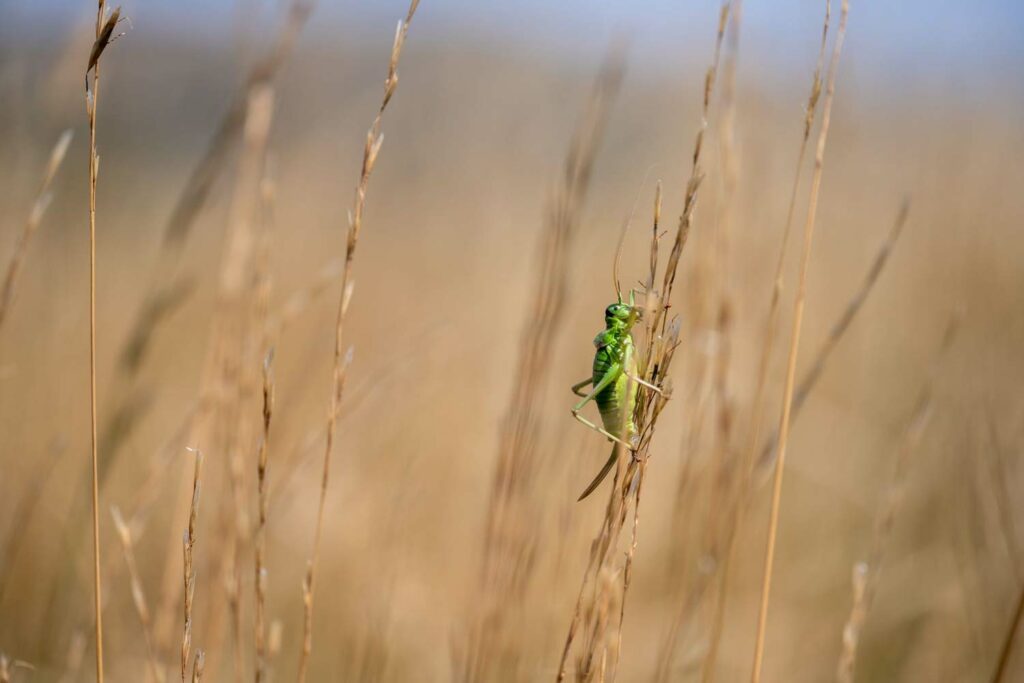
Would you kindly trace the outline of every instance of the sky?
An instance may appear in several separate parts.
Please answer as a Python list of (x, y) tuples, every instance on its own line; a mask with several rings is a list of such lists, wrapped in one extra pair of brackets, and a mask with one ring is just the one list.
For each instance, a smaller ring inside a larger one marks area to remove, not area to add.
[[(461, 41), (486, 45), (493, 49), (557, 56), (592, 64), (615, 35), (627, 35), (631, 43), (631, 63), (642, 65), (707, 54), (719, 2), (715, 0), (422, 0), (416, 26), (421, 40), (441, 42)], [(975, 77), (1017, 88), (1024, 70), (1024, 2), (1008, 0), (852, 0), (847, 54), (855, 56), (857, 68), (891, 78), (896, 84), (906, 79), (968, 84)], [(743, 47), (766, 64), (788, 66), (813, 63), (824, 5), (823, 0), (747, 0), (743, 10)], [(275, 0), (122, 0), (136, 30), (158, 31), (196, 39), (222, 37), (243, 12), (261, 17), (266, 25), (281, 5)], [(406, 0), (319, 0), (310, 33), (322, 40), (356, 40), (383, 23), (392, 23), (405, 13)], [(95, 3), (81, 0), (0, 0), (0, 29), (48, 30), (93, 13)]]

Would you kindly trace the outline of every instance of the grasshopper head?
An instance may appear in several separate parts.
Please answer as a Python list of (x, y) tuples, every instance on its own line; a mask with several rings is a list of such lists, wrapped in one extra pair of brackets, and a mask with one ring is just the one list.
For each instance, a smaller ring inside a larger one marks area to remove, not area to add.
[(605, 311), (605, 320), (608, 327), (619, 326), (631, 327), (635, 322), (639, 316), (639, 309), (631, 305), (620, 302), (616, 302), (608, 306)]
[(605, 319), (608, 326), (619, 325), (630, 328), (635, 324), (637, 320), (642, 319), (642, 307), (635, 305), (635, 291), (630, 290), (629, 299), (629, 304), (623, 302), (620, 295), (617, 302), (610, 305), (606, 308), (605, 315)]
[(608, 306), (605, 311), (605, 319), (609, 321), (616, 320), (624, 322), (628, 319), (632, 312), (632, 309), (629, 305), (617, 302)]

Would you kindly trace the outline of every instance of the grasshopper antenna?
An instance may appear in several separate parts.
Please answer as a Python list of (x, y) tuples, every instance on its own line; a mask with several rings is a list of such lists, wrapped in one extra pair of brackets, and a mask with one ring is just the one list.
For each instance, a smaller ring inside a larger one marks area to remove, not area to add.
[(613, 263), (613, 282), (617, 296), (618, 303), (623, 303), (622, 293), (619, 274), (620, 270), (621, 257), (626, 237), (636, 212), (636, 208), (643, 188), (646, 184), (652, 170), (656, 168), (657, 164), (653, 164), (648, 167), (638, 188), (636, 193), (629, 213), (622, 226), (617, 246)]
[(625, 221), (621, 230), (619, 239), (613, 263), (613, 283), (617, 296), (618, 303), (623, 303), (623, 299), (620, 282), (619, 271), (622, 251), (630, 223), (632, 218), (632, 213), (629, 218)]

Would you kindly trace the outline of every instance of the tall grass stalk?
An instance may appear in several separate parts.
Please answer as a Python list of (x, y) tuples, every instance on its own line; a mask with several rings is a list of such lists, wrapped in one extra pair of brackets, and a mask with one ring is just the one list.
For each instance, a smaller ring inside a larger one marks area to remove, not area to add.
[(523, 325), (514, 382), (499, 432), (497, 461), (487, 505), (478, 598), (474, 600), (465, 650), (458, 658), (459, 679), (468, 682), (492, 679), (498, 673), (514, 676), (523, 641), (522, 624), (509, 624), (509, 614), (522, 602), (537, 565), (530, 558), (536, 555), (537, 529), (543, 528), (542, 512), (534, 495), (541, 468), (539, 438), (555, 347), (562, 328), (569, 287), (568, 272), (582, 223), (582, 214), (599, 148), (623, 78), (623, 57), (620, 50), (612, 50), (595, 80), (587, 103), (570, 142), (559, 184), (549, 200), (539, 246), (533, 291)]
[(772, 357), (778, 321), (784, 265), (806, 151), (821, 89), (821, 77), (827, 41), (831, 2), (826, 0), (822, 36), (810, 94), (806, 105), (803, 133), (798, 153), (782, 240), (780, 245), (756, 383), (748, 445), (744, 452), (745, 460), (741, 461), (740, 479), (731, 519), (727, 523), (726, 547), (719, 576), (718, 591), (712, 622), (708, 648), (702, 667), (702, 683), (712, 683), (715, 675), (715, 664), (724, 625), (725, 608), (732, 565), (736, 551), (735, 542), (742, 524), (742, 506), (749, 490), (749, 467), (760, 439), (760, 428), (766, 403), (765, 390), (769, 364)]
[[(639, 508), (643, 478), (647, 464), (647, 459), (640, 462), (637, 474), (637, 481), (636, 500), (633, 511), (630, 543), (626, 553), (623, 571), (622, 592), (616, 632), (615, 657), (612, 668), (611, 681), (616, 677), (622, 646), (622, 633), (625, 616), (626, 601), (632, 580), (633, 564), (637, 549), (639, 538), (638, 534), (640, 521)], [(662, 209), (662, 186), (660, 180), (656, 186), (653, 213), (651, 245), (649, 263), (650, 267), (648, 283), (650, 289), (656, 275), (659, 237), (658, 233)]]
[[(729, 513), (722, 514), (722, 508), (734, 503), (728, 496), (743, 485), (742, 468), (730, 467), (734, 402), (729, 390), (732, 337), (733, 286), (730, 280), (730, 251), (739, 176), (739, 155), (736, 142), (736, 80), (743, 6), (742, 0), (734, 0), (726, 34), (726, 49), (723, 67), (720, 122), (718, 134), (722, 161), (722, 192), (714, 233), (716, 246), (714, 268), (718, 313), (716, 357), (713, 385), (717, 400), (717, 409), (713, 463), (715, 485), (711, 486), (708, 508), (707, 533), (710, 554), (722, 568), (718, 576), (718, 599), (712, 619), (708, 649), (702, 665), (701, 683), (711, 683), (724, 619), (725, 584), (728, 579), (728, 563), (729, 546), (727, 542), (718, 547), (720, 539), (717, 527), (722, 527), (722, 517), (729, 523)], [(676, 500), (677, 507), (684, 502), (681, 497)]]
[(259, 447), (257, 466), (258, 504), (258, 521), (255, 537), (255, 614), (254, 619), (256, 668), (255, 679), (257, 683), (261, 683), (267, 675), (266, 616), (267, 573), (266, 566), (266, 530), (268, 514), (268, 497), (267, 475), (269, 448), (269, 434), (273, 410), (274, 388), (272, 377), (272, 352), (268, 352), (263, 365), (263, 398), (262, 421), (263, 431)]
[(822, 122), (817, 143), (804, 235), (798, 284), (795, 301), (782, 410), (780, 419), (778, 456), (775, 465), (767, 543), (765, 553), (763, 577), (751, 677), (752, 683), (759, 683), (761, 676), (774, 556), (778, 527), (786, 449), (788, 440), (798, 352), (806, 294), (807, 279), (815, 224), (817, 205), (821, 186), (825, 151), (834, 95), (838, 64), (845, 36), (849, 5), (848, 0), (843, 0), (838, 31), (829, 65), (822, 111)]
[(193, 565), (200, 497), (203, 456), (200, 451), (195, 451), (195, 455), (192, 494), (187, 526), (184, 534), (183, 541), (183, 626), (181, 646), (181, 681), (185, 683), (187, 679), (192, 640), (193, 622), (193, 610), (196, 576)]
[(115, 9), (108, 18), (104, 0), (98, 0), (95, 30), (96, 37), (89, 56), (85, 73), (86, 101), (90, 137), (89, 157), (89, 340), (90, 414), (91, 436), (92, 504), (93, 575), (95, 622), (95, 651), (97, 683), (103, 683), (104, 677), (99, 506), (98, 436), (97, 430), (96, 381), (96, 192), (99, 163), (96, 141), (97, 127), (97, 115), (100, 80), (100, 56), (114, 38), (113, 32), (119, 20), (120, 8)]
[[(244, 486), (245, 458), (255, 446), (255, 428), (248, 402), (255, 399), (263, 329), (260, 319), (259, 288), (251, 285), (259, 280), (259, 222), (256, 213), (266, 161), (268, 139), (274, 118), (276, 98), (273, 86), (263, 85), (250, 91), (243, 129), (243, 145), (229, 205), (224, 245), (218, 271), (215, 307), (204, 364), (199, 384), (197, 411), (190, 423), (188, 442), (208, 452), (212, 448), (224, 455), (215, 462), (223, 468), (231, 495), (218, 498), (219, 510), (215, 521), (227, 550), (214, 557), (215, 566), (210, 573), (224, 579), (216, 585), (225, 587), (228, 600), (213, 599), (206, 602), (210, 638), (207, 649), (209, 670), (219, 671), (216, 659), (223, 651), (219, 642), (229, 612), (235, 670), (239, 668), (242, 635), (239, 623), (240, 546), (250, 533), (249, 513), (245, 497), (249, 490)], [(161, 601), (154, 628), (159, 646), (169, 645), (173, 632), (174, 616), (181, 589), (176, 567), (169, 562), (164, 570)], [(187, 484), (179, 475), (174, 517), (182, 516), (188, 503), (184, 488)]]
[(374, 168), (383, 140), (381, 129), (383, 115), (396, 90), (398, 82), (397, 66), (411, 22), (420, 0), (412, 0), (404, 20), (398, 23), (392, 47), (382, 101), (366, 138), (359, 181), (356, 190), (353, 208), (349, 215), (344, 268), (341, 280), (341, 292), (336, 317), (332, 383), (327, 420), (327, 431), (312, 551), (303, 584), (304, 625), (297, 679), (301, 683), (306, 679), (312, 647), (313, 614), (316, 582), (316, 570), (319, 560), (330, 469), (330, 456), (333, 449), (335, 432), (347, 371), (351, 361), (351, 352), (344, 352), (344, 326), (347, 312), (353, 291), (352, 266), (361, 228), (369, 179)]
[(761, 438), (761, 427), (766, 406), (766, 393), (767, 377), (777, 335), (784, 267), (806, 152), (821, 92), (821, 75), (824, 64), (831, 10), (831, 0), (826, 0), (821, 41), (809, 96), (805, 106), (804, 127), (798, 152), (782, 238), (777, 259), (770, 303), (766, 320), (754, 394), (748, 441), (741, 458), (738, 488), (726, 525), (725, 551), (719, 576), (716, 600), (710, 631), (709, 644), (702, 668), (702, 683), (713, 683), (718, 652), (724, 627), (726, 603), (729, 596), (729, 584), (736, 553), (736, 540), (740, 534), (751, 485), (751, 469)]
[[(751, 496), (765, 481), (763, 474), (773, 463), (777, 449), (778, 435), (776, 431), (762, 441), (756, 418), (751, 426), (752, 439), (748, 444), (742, 467), (741, 480), (729, 513), (731, 517), (726, 523), (726, 551), (721, 572), (708, 650), (703, 667), (704, 683), (713, 682), (715, 672), (714, 663), (722, 635), (732, 567), (737, 553), (737, 542), (750, 507), (754, 500)], [(859, 286), (830, 328), (826, 339), (816, 352), (812, 362), (799, 381), (794, 392), (791, 422), (795, 422), (823, 374), (833, 353), (856, 319), (888, 263), (894, 248), (902, 233), (909, 215), (909, 200), (901, 204), (892, 226), (876, 252)], [(767, 366), (763, 361), (759, 374), (758, 393), (763, 386)], [(763, 349), (770, 346), (773, 335), (770, 321)], [(754, 414), (757, 415), (763, 398), (756, 396)], [(774, 301), (769, 318), (778, 317)]]
[[(875, 286), (888, 261), (897, 242), (902, 234), (909, 216), (910, 204), (906, 198), (901, 204), (887, 235), (878, 248), (858, 288), (850, 298), (841, 313), (831, 326), (825, 340), (816, 352), (814, 358), (796, 386), (793, 396), (791, 420), (795, 420), (803, 408), (808, 398), (823, 374), (834, 351), (856, 318)], [(753, 463), (754, 479), (760, 480), (759, 472), (767, 470), (773, 463), (778, 444), (778, 431), (776, 430), (761, 445), (760, 457)]]
[[(576, 659), (576, 681), (606, 680), (615, 674), (619, 638), (609, 638), (609, 626), (620, 624), (624, 616), (621, 605), (614, 620), (612, 609), (616, 602), (625, 598), (625, 573), (616, 566), (619, 539), (631, 503), (634, 511), (632, 530), (635, 535), (639, 527), (638, 507), (652, 439), (658, 419), (667, 403), (669, 395), (667, 380), (679, 338), (679, 321), (668, 317), (668, 310), (681, 256), (688, 240), (699, 191), (704, 176), (701, 164), (704, 139), (721, 56), (721, 49), (731, 8), (730, 1), (720, 5), (713, 60), (705, 74), (700, 122), (695, 139), (689, 178), (685, 186), (683, 206), (658, 292), (650, 286), (643, 297), (644, 319), (644, 339), (638, 346), (638, 374), (647, 384), (663, 387), (663, 393), (649, 395), (646, 390), (639, 393), (633, 417), (640, 436), (632, 457), (619, 457), (601, 527), (591, 546), (588, 563), (563, 648), (556, 680), (563, 681), (567, 673), (567, 661), (578, 631), (582, 630), (582, 645)], [(656, 281), (660, 236), (655, 228), (650, 245), (650, 284)], [(631, 566), (636, 551), (634, 534), (627, 557)], [(586, 589), (591, 583), (594, 587), (589, 596)], [(622, 589), (618, 588), (621, 573)]]

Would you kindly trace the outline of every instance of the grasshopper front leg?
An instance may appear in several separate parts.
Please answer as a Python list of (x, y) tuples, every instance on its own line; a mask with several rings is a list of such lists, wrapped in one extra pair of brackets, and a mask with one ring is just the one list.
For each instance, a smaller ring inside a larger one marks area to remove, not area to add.
[[(664, 393), (660, 387), (648, 382), (624, 369), (624, 371), (628, 378), (639, 385), (649, 389), (660, 395), (664, 396)], [(632, 361), (633, 350), (631, 346), (626, 349), (623, 364), (623, 368), (628, 368), (633, 366)]]
[(628, 378), (632, 381), (642, 386), (651, 390), (660, 395), (664, 396), (663, 390), (655, 385), (644, 380), (637, 376), (631, 375), (633, 374), (626, 373)]

